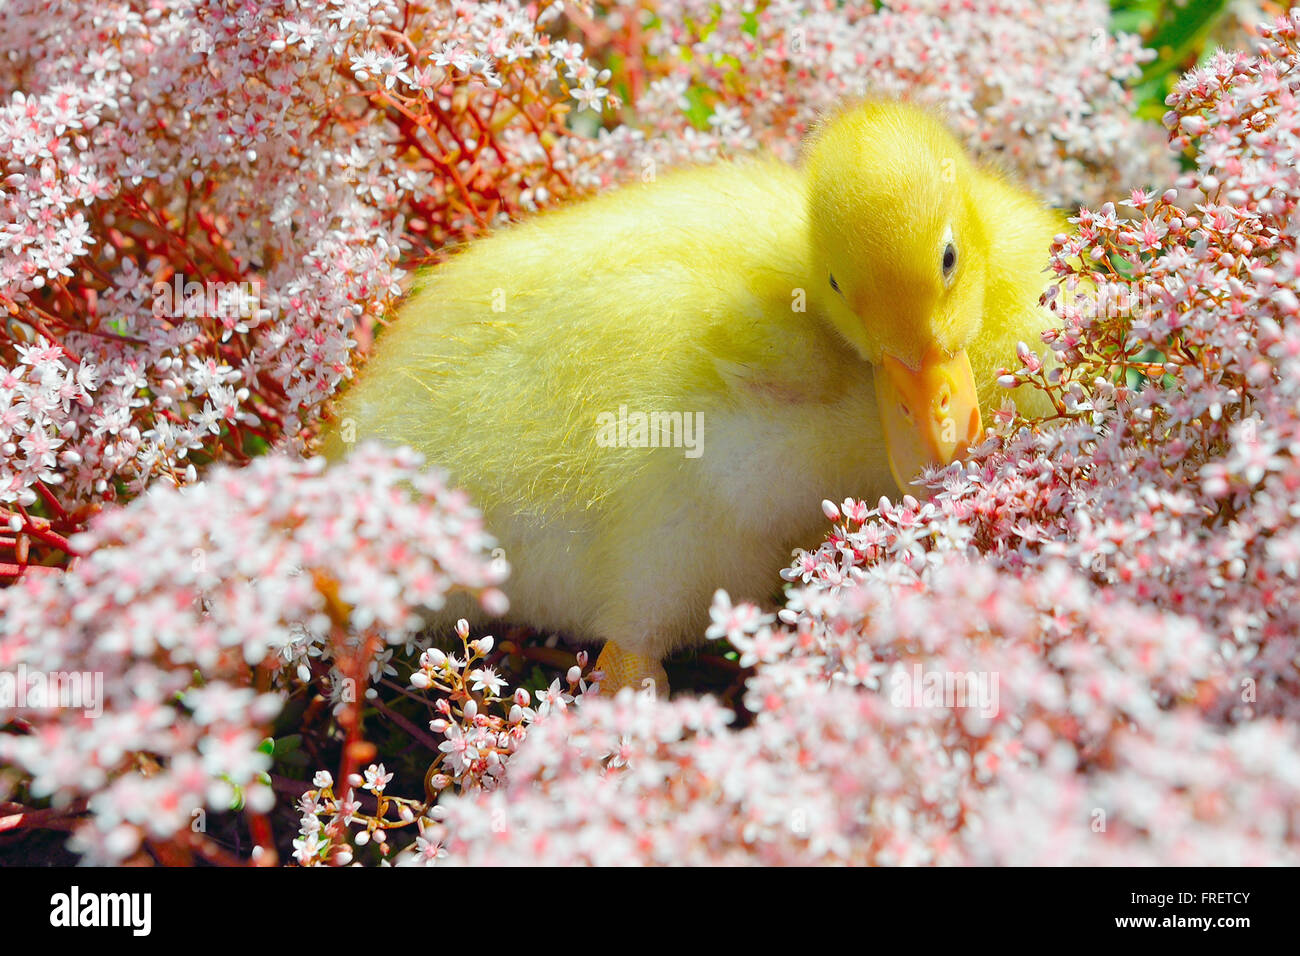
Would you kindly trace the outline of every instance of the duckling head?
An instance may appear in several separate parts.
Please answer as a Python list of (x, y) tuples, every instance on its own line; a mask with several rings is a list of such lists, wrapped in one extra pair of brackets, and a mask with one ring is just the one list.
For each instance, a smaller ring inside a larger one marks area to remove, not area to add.
[(813, 138), (806, 159), (813, 268), (830, 289), (825, 298), (830, 318), (846, 341), (871, 363), (893, 477), (902, 490), (923, 496), (927, 491), (912, 484), (924, 465), (947, 465), (983, 434), (974, 378), (966, 350), (976, 342), (982, 327), (988, 240), (972, 190), (976, 169), (962, 147), (940, 121), (922, 110), (899, 103), (870, 101), (853, 107), (827, 121)]

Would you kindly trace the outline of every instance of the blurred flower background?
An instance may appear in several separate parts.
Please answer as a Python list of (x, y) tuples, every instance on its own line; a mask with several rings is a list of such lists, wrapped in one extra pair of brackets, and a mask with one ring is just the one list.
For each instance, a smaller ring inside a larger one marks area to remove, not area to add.
[[(116, 2), (15, 0), (0, 7), (0, 624), (0, 673), (102, 673), (103, 715), (0, 699), (0, 853), (28, 860), (212, 862), (1296, 863), (1300, 854), (1300, 300), (1300, 16), (1268, 3), (1176, 2), (736, 2), (497, 3), (354, 0)], [(407, 275), (493, 227), (567, 200), (682, 165), (765, 149), (795, 161), (801, 138), (826, 108), (863, 93), (900, 96), (941, 107), (972, 150), (1075, 214), (1050, 251), (1059, 368), (1007, 368), (1006, 385), (1029, 381), (1052, 396), (1053, 417), (1025, 422), (1008, 409), (971, 463), (935, 475), (931, 501), (827, 502), (827, 538), (794, 555), (779, 615), (716, 596), (710, 649), (679, 664), (707, 697), (593, 699), (586, 657), (532, 635), (428, 635), (418, 613), (460, 591), (501, 609), (510, 581), (472, 504), (406, 452), (369, 448), (330, 470), (309, 457), (320, 421), (399, 299)], [(910, 689), (935, 673), (995, 682), (995, 709), (918, 706)]]

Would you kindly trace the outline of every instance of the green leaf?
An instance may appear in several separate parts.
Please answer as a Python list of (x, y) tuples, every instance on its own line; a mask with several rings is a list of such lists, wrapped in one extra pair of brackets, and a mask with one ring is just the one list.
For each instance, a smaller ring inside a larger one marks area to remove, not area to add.
[(278, 739), (274, 743), (274, 748), (272, 754), (277, 759), (281, 758), (298, 750), (302, 742), (302, 734), (293, 734)]
[(704, 87), (693, 85), (686, 90), (685, 97), (691, 105), (685, 111), (688, 119), (696, 128), (703, 131), (709, 129), (708, 119), (713, 113), (713, 108), (708, 99), (708, 92)]

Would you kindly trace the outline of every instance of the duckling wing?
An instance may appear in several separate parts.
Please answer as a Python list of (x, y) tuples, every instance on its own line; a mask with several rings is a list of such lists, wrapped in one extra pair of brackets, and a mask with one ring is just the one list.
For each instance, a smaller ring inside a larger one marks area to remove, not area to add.
[(541, 516), (585, 511), (635, 481), (658, 462), (680, 461), (682, 454), (648, 455), (645, 448), (602, 444), (601, 422), (642, 413), (715, 415), (753, 398), (806, 402), (832, 393), (826, 378), (828, 354), (840, 350), (815, 316), (816, 298), (809, 289), (802, 179), (796, 171), (778, 162), (755, 161), (687, 170), (651, 184), (637, 184), (502, 230), (425, 275), (395, 324), (380, 336), (375, 354), (342, 402), (339, 419), (353, 421), (357, 435), (413, 445), (486, 504)]

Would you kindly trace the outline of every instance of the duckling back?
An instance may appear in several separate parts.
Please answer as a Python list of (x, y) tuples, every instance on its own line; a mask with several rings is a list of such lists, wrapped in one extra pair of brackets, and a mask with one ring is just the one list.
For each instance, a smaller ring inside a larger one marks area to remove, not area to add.
[[(537, 514), (586, 509), (629, 481), (654, 459), (641, 449), (601, 447), (595, 439), (597, 417), (626, 406), (633, 411), (701, 409), (726, 391), (729, 370), (750, 369), (758, 373), (784, 359), (800, 361), (793, 344), (808, 331), (809, 311), (795, 311), (797, 289), (807, 288), (802, 183), (797, 172), (781, 163), (757, 161), (686, 170), (657, 183), (633, 185), (501, 230), (420, 276), (397, 321), (379, 336), (375, 352), (341, 402), (337, 417), (358, 435), (414, 446), (487, 502)], [(789, 369), (782, 377), (825, 371), (810, 367)]]

